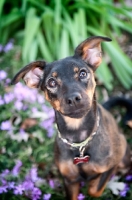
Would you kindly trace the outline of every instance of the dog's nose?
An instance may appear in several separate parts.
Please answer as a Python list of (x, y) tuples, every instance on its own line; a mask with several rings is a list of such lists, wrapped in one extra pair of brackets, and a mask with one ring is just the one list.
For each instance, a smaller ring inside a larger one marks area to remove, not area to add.
[(77, 105), (80, 103), (82, 98), (80, 93), (73, 93), (73, 94), (69, 96), (66, 100), (66, 103), (70, 105), (70, 106)]

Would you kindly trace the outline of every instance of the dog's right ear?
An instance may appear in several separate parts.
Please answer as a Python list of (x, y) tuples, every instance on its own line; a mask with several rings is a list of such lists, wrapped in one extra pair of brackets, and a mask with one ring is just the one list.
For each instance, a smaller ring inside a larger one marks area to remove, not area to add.
[(101, 36), (94, 36), (92, 37), (91, 37), (87, 39), (78, 45), (76, 49), (75, 50), (75, 55), (76, 57), (80, 57), (83, 60), (88, 64), (90, 64), (92, 69), (94, 70), (92, 71), (95, 71), (102, 61), (102, 57), (101, 42), (106, 41), (106, 42), (110, 42), (111, 40), (110, 38)]
[(34, 62), (33, 62), (27, 65), (23, 68), (16, 74), (12, 80), (11, 84), (15, 84), (19, 82), (21, 78), (22, 78), (27, 86), (31, 88), (38, 88), (40, 84), (40, 82), (43, 76), (44, 72), (44, 70), (46, 63), (45, 61), (36, 61)]

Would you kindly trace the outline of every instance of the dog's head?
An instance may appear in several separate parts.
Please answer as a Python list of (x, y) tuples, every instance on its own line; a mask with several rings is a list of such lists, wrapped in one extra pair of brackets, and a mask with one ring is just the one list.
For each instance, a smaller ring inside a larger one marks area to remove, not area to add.
[(110, 41), (112, 40), (106, 37), (96, 36), (98, 37), (92, 37), (87, 39), (77, 46), (74, 56), (68, 57), (61, 60), (55, 61), (51, 63), (47, 63), (44, 61), (36, 61), (29, 64), (20, 70), (15, 76), (12, 81), (12, 84), (16, 84), (22, 78), (25, 82), (28, 87), (32, 88), (36, 88), (40, 87), (44, 93), (46, 98), (51, 104), (55, 110), (59, 111), (62, 115), (68, 116), (72, 118), (80, 118), (86, 114), (90, 110), (92, 103), (92, 101), (96, 84), (94, 78), (94, 72), (101, 62), (101, 41)]

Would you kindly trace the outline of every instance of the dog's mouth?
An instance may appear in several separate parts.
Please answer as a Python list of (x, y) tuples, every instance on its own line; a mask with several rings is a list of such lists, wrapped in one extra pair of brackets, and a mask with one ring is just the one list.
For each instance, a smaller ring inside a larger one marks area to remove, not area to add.
[(61, 112), (62, 115), (67, 116), (71, 118), (81, 118), (87, 114), (89, 110), (87, 109), (77, 109), (77, 110), (70, 112)]

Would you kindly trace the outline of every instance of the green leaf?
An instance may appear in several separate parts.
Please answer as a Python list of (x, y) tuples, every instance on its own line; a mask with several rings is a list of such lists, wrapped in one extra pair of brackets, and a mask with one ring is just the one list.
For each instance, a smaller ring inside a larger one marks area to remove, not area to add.
[(86, 18), (85, 11), (81, 8), (80, 8), (77, 13), (74, 14), (74, 20), (73, 24), (74, 23), (76, 28), (74, 29), (77, 31), (75, 31), (78, 36), (78, 42), (82, 42), (80, 41), (83, 40), (88, 37), (87, 34), (87, 30), (86, 26), (87, 28)]
[(43, 13), (41, 19), (42, 17), (42, 27), (44, 34), (43, 36), (47, 42), (47, 43), (52, 54), (54, 54), (54, 47), (53, 42), (51, 38), (53, 38), (53, 33), (52, 29), (53, 29), (54, 13), (53, 11), (47, 11)]
[(37, 59), (38, 46), (38, 42), (36, 38), (35, 38), (31, 44), (30, 46), (29, 57), (29, 62), (31, 62)]
[(105, 43), (104, 46), (110, 57), (113, 62), (112, 61), (113, 68), (116, 74), (120, 81), (124, 86), (125, 88), (129, 89), (132, 85), (132, 80), (131, 82), (132, 76), (132, 66), (131, 68), (132, 64), (131, 61), (126, 57), (118, 46), (114, 40), (113, 43), (108, 45), (108, 44)]
[(76, 33), (75, 26), (75, 22), (72, 21), (72, 20), (65, 9), (63, 8), (64, 19), (65, 19), (63, 23), (64, 27), (68, 30), (70, 37), (71, 40), (74, 48), (78, 45), (78, 34)]
[(60, 41), (60, 45), (58, 53), (58, 58), (61, 59), (68, 56), (70, 54), (69, 49), (69, 41), (68, 34), (67, 30), (63, 29), (62, 31), (62, 35)]
[(49, 61), (53, 61), (53, 59), (48, 47), (48, 45), (47, 45), (42, 33), (40, 29), (39, 28), (37, 35), (38, 44), (42, 55), (45, 60)]
[(100, 66), (99, 66), (96, 72), (97, 76), (101, 82), (103, 82), (106, 87), (106, 88), (110, 90), (113, 89), (112, 83), (113, 79), (113, 78), (112, 74), (110, 70), (104, 61), (103, 60)]
[(23, 48), (23, 52), (22, 50), (23, 56), (23, 60), (26, 62), (30, 61), (29, 60), (28, 55), (31, 48), (31, 45), (37, 34), (38, 29), (40, 24), (40, 18), (39, 18), (34, 14), (36, 14), (35, 12), (36, 10), (32, 8), (30, 8), (27, 14), (26, 22), (25, 33)]
[(6, 0), (0, 0), (0, 18), (2, 13), (2, 12), (5, 1)]
[(56, 2), (55, 0), (55, 9), (54, 16), (55, 22), (56, 24), (60, 24), (61, 18), (61, 0), (57, 0)]
[(14, 11), (7, 15), (5, 15), (2, 17), (1, 26), (3, 28), (9, 26), (11, 26), (11, 24), (19, 20), (23, 17), (21, 12), (19, 10), (19, 13), (16, 9), (16, 11)]
[(128, 32), (132, 33), (132, 23), (127, 23), (129, 22), (126, 23), (123, 19), (122, 21), (117, 18), (113, 16), (109, 16), (111, 15), (107, 16), (107, 19), (109, 23), (113, 22), (113, 25), (121, 28), (128, 31)]

